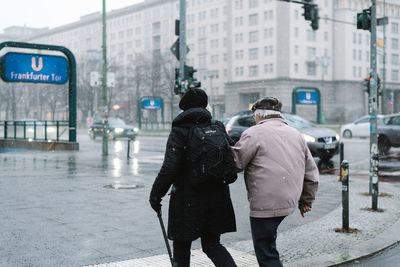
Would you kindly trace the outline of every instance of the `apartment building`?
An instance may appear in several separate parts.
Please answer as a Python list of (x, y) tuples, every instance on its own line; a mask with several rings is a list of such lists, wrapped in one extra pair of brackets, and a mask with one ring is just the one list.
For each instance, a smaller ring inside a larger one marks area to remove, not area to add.
[[(187, 0), (187, 43), (190, 50), (187, 56), (187, 64), (198, 69), (197, 77), (202, 83), (202, 87), (208, 92), (213, 113), (218, 118), (231, 115), (241, 109), (245, 109), (256, 99), (265, 95), (273, 95), (282, 99), (284, 111), (292, 111), (292, 90), (297, 87), (314, 87), (320, 89), (322, 110), (327, 122), (340, 122), (352, 120), (367, 113), (368, 104), (366, 95), (363, 91), (363, 81), (370, 73), (370, 32), (356, 29), (356, 13), (370, 6), (370, 0), (314, 0), (319, 8), (319, 28), (316, 32), (311, 29), (310, 22), (304, 20), (302, 5), (274, 0)], [(151, 56), (155, 50), (162, 54), (168, 54), (170, 48), (177, 38), (174, 34), (174, 24), (179, 15), (179, 0), (146, 0), (143, 2), (107, 13), (107, 45), (109, 62), (115, 62), (122, 66), (128, 66), (134, 62), (139, 54)], [(55, 28), (42, 30), (22, 39), (31, 42), (53, 44), (67, 46), (75, 55), (78, 61), (99, 61), (101, 57), (102, 31), (101, 15), (100, 12), (82, 16), (79, 21)], [(389, 16), (389, 24), (378, 28), (378, 38), (386, 40), (384, 57), (384, 48), (378, 46), (378, 73), (383, 81), (384, 64), (386, 69), (386, 87), (389, 91), (392, 105), (389, 109), (395, 112), (400, 112), (399, 42), (400, 4), (397, 0), (385, 0), (386, 10), (383, 9), (383, 1), (378, 0), (377, 9), (378, 17)], [(316, 106), (298, 106), (297, 110), (301, 115), (316, 121)]]

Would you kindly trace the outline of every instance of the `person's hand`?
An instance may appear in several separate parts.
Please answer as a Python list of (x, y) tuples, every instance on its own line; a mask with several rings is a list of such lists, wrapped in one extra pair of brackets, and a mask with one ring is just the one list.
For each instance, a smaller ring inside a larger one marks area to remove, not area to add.
[(158, 214), (161, 210), (162, 205), (161, 204), (161, 200), (163, 199), (155, 197), (151, 197), (149, 201), (151, 206), (156, 213)]
[(303, 206), (298, 209), (300, 209), (300, 213), (302, 217), (306, 217), (303, 215), (306, 215), (304, 214), (312, 210), (312, 208), (310, 206), (306, 205)]

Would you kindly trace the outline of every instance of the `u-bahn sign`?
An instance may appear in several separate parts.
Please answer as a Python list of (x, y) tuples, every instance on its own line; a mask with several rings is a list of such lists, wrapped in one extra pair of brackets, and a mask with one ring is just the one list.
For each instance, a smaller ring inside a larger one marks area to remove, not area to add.
[(297, 104), (310, 105), (317, 105), (319, 102), (319, 94), (315, 91), (301, 91), (297, 92)]
[(35, 54), (8, 52), (1, 59), (1, 78), (7, 82), (17, 82), (40, 83), (63, 84), (68, 81), (68, 63), (66, 57), (58, 56)]

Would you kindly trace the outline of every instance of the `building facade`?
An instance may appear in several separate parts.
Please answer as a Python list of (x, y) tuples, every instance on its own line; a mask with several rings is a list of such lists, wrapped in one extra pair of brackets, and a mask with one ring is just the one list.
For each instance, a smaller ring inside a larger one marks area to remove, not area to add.
[[(298, 87), (309, 87), (318, 88), (321, 93), (322, 114), (326, 122), (341, 122), (353, 120), (367, 113), (368, 104), (363, 82), (370, 72), (370, 32), (356, 29), (356, 13), (370, 6), (370, 0), (314, 0), (319, 9), (319, 28), (316, 32), (311, 29), (310, 22), (304, 20), (302, 5), (274, 0), (187, 0), (187, 43), (190, 50), (187, 56), (187, 64), (198, 69), (197, 77), (209, 95), (210, 105), (216, 118), (228, 117), (242, 109), (247, 109), (254, 100), (265, 95), (272, 95), (280, 98), (283, 102), (283, 110), (290, 112), (292, 108), (292, 91)], [(125, 74), (129, 72), (128, 66), (139, 60), (138, 54), (150, 58), (154, 57), (154, 51), (162, 55), (171, 54), (170, 48), (177, 38), (174, 34), (175, 21), (179, 16), (179, 0), (147, 0), (142, 3), (115, 10), (107, 13), (107, 46), (109, 62), (123, 66), (118, 71)], [(101, 12), (82, 16), (79, 21), (52, 29), (42, 29), (24, 37), (18, 36), (19, 40), (32, 42), (67, 46), (75, 55), (78, 61), (101, 61), (102, 29)], [(383, 8), (383, 1), (377, 1), (377, 17), (389, 16), (389, 25), (378, 27), (378, 39), (386, 41), (384, 47), (378, 47), (378, 72), (383, 83), (384, 78), (390, 100), (387, 107), (390, 112), (400, 112), (399, 44), (400, 4), (397, 0), (386, 0), (386, 9)], [(316, 107), (299, 105), (296, 109), (299, 114), (311, 120), (316, 121)], [(10, 34), (0, 36), (1, 40), (11, 39)], [(170, 98), (171, 111), (174, 99)], [(131, 86), (121, 82), (119, 86)], [(177, 64), (175, 58), (170, 60)]]

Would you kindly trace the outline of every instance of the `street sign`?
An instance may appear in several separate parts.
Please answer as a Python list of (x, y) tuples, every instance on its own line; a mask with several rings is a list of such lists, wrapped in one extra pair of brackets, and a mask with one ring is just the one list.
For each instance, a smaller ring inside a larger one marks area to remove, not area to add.
[(301, 91), (297, 93), (297, 104), (310, 105), (316, 105), (320, 102), (319, 101), (318, 93), (314, 91)]
[(142, 100), (142, 108), (148, 110), (158, 110), (162, 108), (162, 100), (158, 99), (146, 99)]
[(99, 72), (90, 72), (90, 86), (95, 87), (100, 85), (101, 83), (101, 74), (100, 76)]
[(9, 52), (4, 55), (1, 59), (1, 77), (4, 81), (9, 82), (43, 83), (62, 84), (66, 83), (68, 80), (68, 63), (66, 58), (61, 56), (21, 53)]
[[(97, 87), (95, 86), (100, 86), (102, 82), (101, 79), (102, 79), (102, 75), (98, 72), (91, 72), (90, 75), (90, 86)], [(110, 87), (115, 87), (115, 73), (107, 73), (107, 86)]]
[(388, 23), (388, 17), (383, 17), (381, 18), (377, 18), (377, 26), (381, 26), (389, 24)]
[[(172, 53), (173, 53), (178, 60), (180, 60), (179, 53), (180, 49), (179, 51), (179, 37), (174, 43), (170, 49)], [(186, 46), (186, 53), (188, 53), (190, 51), (189, 47)]]

